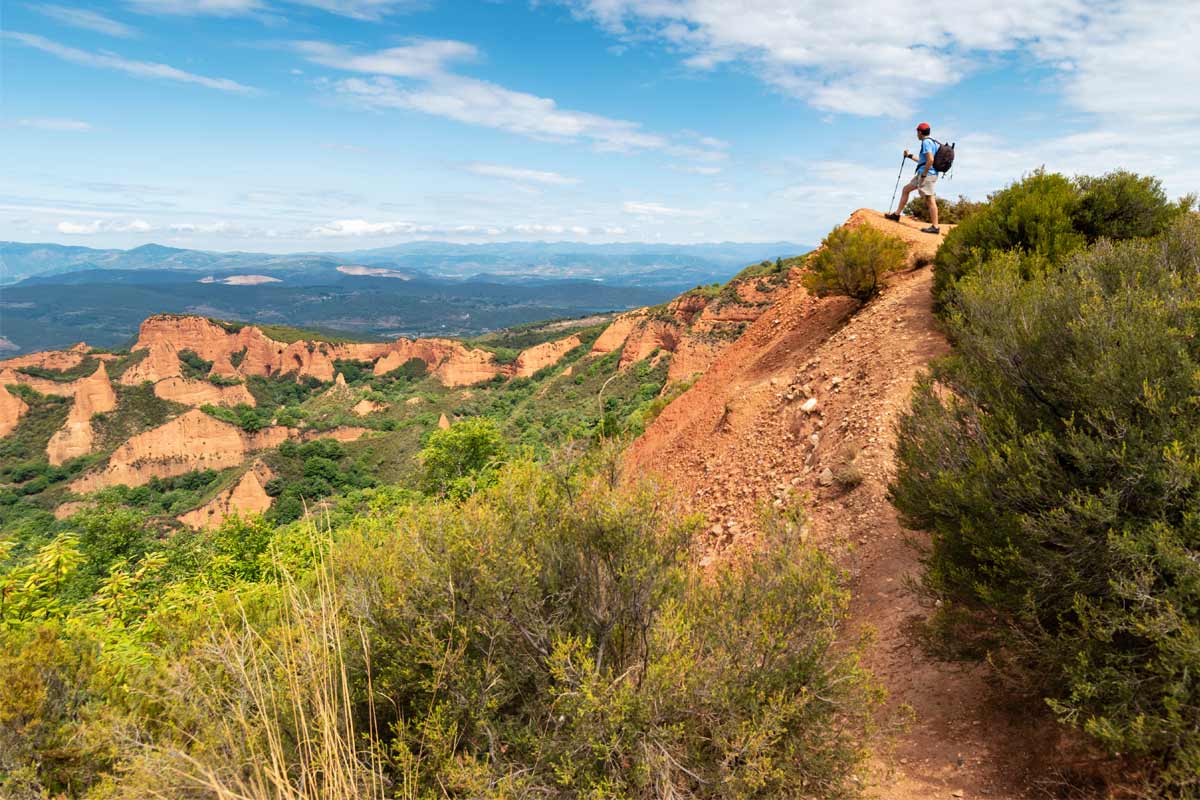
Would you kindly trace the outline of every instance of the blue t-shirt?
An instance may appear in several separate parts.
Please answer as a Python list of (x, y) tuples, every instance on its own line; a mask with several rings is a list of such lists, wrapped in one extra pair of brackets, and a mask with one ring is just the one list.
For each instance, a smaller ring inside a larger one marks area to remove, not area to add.
[[(936, 156), (939, 146), (931, 137), (927, 137), (921, 141), (921, 147), (917, 157), (918, 166), (917, 171), (918, 174), (925, 174), (926, 166), (926, 152)], [(929, 165), (927, 174), (935, 176), (939, 173)]]

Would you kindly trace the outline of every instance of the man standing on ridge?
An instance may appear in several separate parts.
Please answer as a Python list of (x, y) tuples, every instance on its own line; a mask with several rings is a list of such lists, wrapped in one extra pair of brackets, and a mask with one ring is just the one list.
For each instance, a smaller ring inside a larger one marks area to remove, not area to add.
[(919, 152), (915, 155), (906, 150), (903, 157), (913, 159), (917, 164), (916, 172), (912, 180), (904, 187), (897, 210), (892, 213), (885, 214), (886, 218), (898, 222), (913, 190), (926, 199), (928, 205), (931, 224), (921, 231), (933, 234), (939, 234), (938, 219), (938, 209), (935, 193), (935, 188), (939, 173), (933, 167), (935, 157), (940, 145), (930, 137), (931, 128), (928, 122), (921, 122), (916, 129), (921, 144)]

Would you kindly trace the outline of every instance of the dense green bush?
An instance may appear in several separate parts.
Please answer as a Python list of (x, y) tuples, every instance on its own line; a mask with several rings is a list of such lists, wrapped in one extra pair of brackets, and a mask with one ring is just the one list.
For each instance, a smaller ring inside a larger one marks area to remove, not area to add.
[(915, 392), (913, 410), (900, 424), (894, 500), (911, 525), (933, 531), (925, 584), (948, 602), (942, 620), (957, 622), (953, 632), (991, 650), (992, 658), (1044, 697), (1063, 721), (1085, 730), (1113, 752), (1148, 759), (1160, 768), (1163, 794), (1200, 797), (1200, 457), (1200, 220), (1185, 217), (1159, 239), (1100, 244), (1067, 260), (1061, 269), (1029, 272), (1016, 252), (988, 259), (960, 283), (950, 324), (959, 352), (936, 366)]
[(1072, 180), (1060, 174), (1039, 170), (989, 197), (989, 201), (971, 213), (947, 236), (935, 257), (934, 294), (936, 308), (945, 311), (953, 284), (997, 253), (1012, 250), (1036, 257), (1034, 262), (1057, 267), (1075, 250), (1102, 237), (1117, 240), (1152, 236), (1162, 232), (1171, 221), (1190, 208), (1195, 198), (1188, 196), (1175, 203), (1169, 202), (1157, 179), (1119, 170), (1100, 177), (1080, 176)]
[(985, 208), (969, 217), (947, 234), (936, 255), (933, 292), (936, 306), (944, 309), (953, 284), (999, 251), (1017, 250), (1035, 255), (1055, 264), (1086, 243), (1086, 237), (1073, 227), (1073, 217), (1079, 202), (1078, 192), (1070, 180), (1059, 174), (1039, 170), (991, 196)]
[(1162, 233), (1173, 220), (1192, 206), (1195, 197), (1186, 197), (1175, 203), (1170, 202), (1159, 180), (1151, 176), (1140, 176), (1128, 171), (1118, 170), (1099, 177), (1081, 176), (1075, 180), (1081, 197), (1073, 218), (1074, 227), (1091, 241), (1106, 238), (1119, 240), (1150, 237)]
[(882, 288), (884, 275), (901, 268), (906, 264), (908, 249), (903, 241), (864, 224), (857, 227), (840, 226), (825, 237), (819, 250), (814, 253), (808, 264), (804, 279), (804, 285), (820, 296), (832, 294), (848, 296), (861, 301), (869, 300)]
[(504, 459), (506, 446), (498, 425), (490, 418), (476, 417), (458, 421), (445, 430), (435, 430), (430, 434), (426, 445), (419, 455), (423, 471), (422, 490), (437, 496), (466, 497), (477, 487), (487, 485), (494, 477), (495, 469)]

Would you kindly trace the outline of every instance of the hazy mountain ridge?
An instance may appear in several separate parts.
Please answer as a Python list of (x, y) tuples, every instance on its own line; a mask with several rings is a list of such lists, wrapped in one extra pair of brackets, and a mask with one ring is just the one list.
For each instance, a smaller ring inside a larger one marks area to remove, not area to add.
[(508, 242), (475, 244), (423, 241), (372, 249), (284, 254), (203, 251), (149, 244), (128, 250), (91, 248), (47, 243), (0, 242), (0, 284), (12, 284), (33, 276), (93, 269), (170, 269), (196, 271), (270, 270), (288, 272), (334, 267), (345, 262), (410, 269), (446, 278), (462, 278), (484, 273), (511, 275), (599, 279), (631, 285), (646, 285), (676, 276), (676, 289), (682, 284), (724, 279), (746, 263), (804, 252), (811, 248), (790, 242), (697, 244), (693, 245), (631, 243), (591, 244), (568, 242)]

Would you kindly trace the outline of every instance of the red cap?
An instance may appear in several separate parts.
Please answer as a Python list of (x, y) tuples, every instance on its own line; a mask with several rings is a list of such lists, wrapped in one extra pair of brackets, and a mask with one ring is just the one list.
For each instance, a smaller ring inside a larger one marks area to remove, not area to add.
[(925, 122), (920, 122), (915, 130), (919, 131), (923, 131), (927, 132), (927, 131), (931, 130), (929, 123)]

